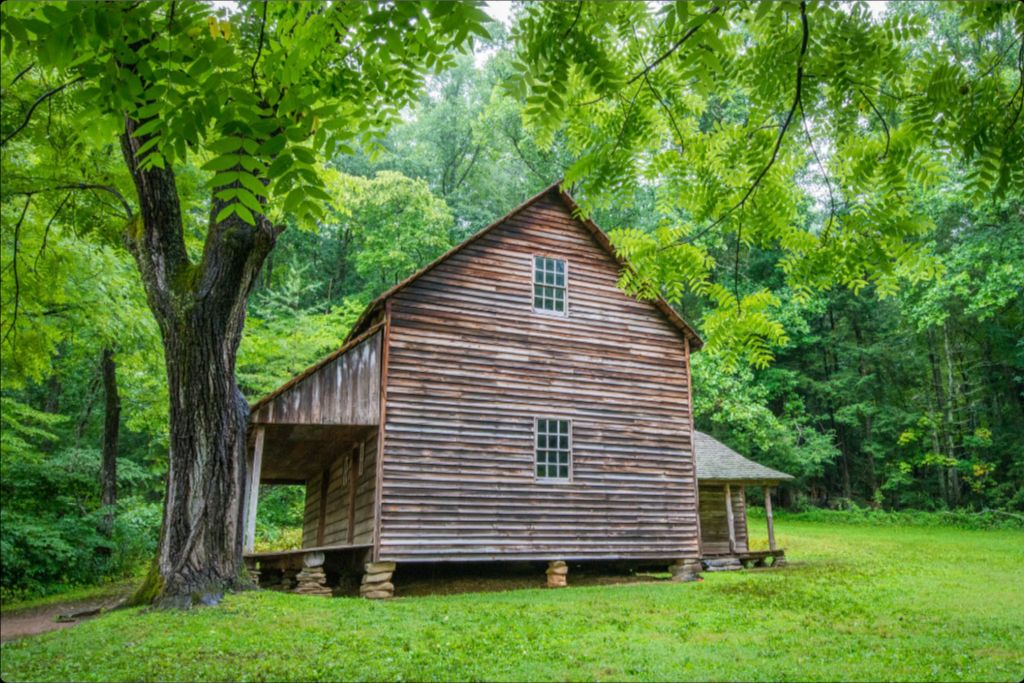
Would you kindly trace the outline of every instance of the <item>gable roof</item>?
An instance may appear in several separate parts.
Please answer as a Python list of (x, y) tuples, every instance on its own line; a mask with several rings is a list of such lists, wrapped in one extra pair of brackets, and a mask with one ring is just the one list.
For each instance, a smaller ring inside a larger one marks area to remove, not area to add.
[(693, 434), (698, 480), (739, 481), (753, 481), (776, 482), (794, 479), (791, 475), (767, 467), (746, 458), (709, 435), (695, 430)]
[[(567, 207), (575, 219), (579, 221), (601, 247), (623, 268), (631, 268), (628, 262), (618, 255), (605, 234), (593, 221), (579, 217), (579, 207), (569, 194), (559, 189), (560, 179), (486, 227), (480, 230), (433, 261), (384, 292), (371, 302), (356, 321), (340, 348), (319, 360), (279, 387), (259, 399), (249, 407), (253, 412), (369, 337), (380, 328), (379, 324), (370, 324), (373, 315), (380, 310), (387, 300), (453, 255), (458, 253), (514, 216), (544, 197), (551, 195), (557, 196)], [(688, 339), (693, 350), (699, 350), (704, 342), (692, 328), (663, 298), (659, 297), (650, 301), (660, 311), (670, 324)]]
[[(566, 205), (573, 217), (583, 225), (595, 240), (618, 264), (622, 268), (632, 269), (629, 263), (617, 253), (605, 233), (591, 220), (580, 217), (579, 207), (568, 193), (560, 190), (561, 179), (541, 191), (486, 227), (480, 230), (433, 261), (384, 292), (371, 302), (357, 320), (347, 338), (346, 342), (359, 335), (366, 324), (387, 300), (452, 256), (458, 253), (539, 200), (550, 195), (555, 195)], [(671, 325), (681, 332), (689, 342), (693, 350), (699, 350), (703, 345), (703, 341), (694, 329), (661, 296), (650, 301), (659, 310)]]

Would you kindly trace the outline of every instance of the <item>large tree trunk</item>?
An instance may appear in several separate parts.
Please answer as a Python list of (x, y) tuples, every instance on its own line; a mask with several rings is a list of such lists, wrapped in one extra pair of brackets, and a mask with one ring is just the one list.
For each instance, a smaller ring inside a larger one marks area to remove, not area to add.
[(114, 518), (113, 509), (117, 501), (117, 459), (120, 418), (120, 402), (113, 351), (108, 347), (103, 350), (101, 362), (105, 399), (105, 415), (102, 445), (101, 482), (101, 501), (106, 511), (103, 517), (101, 531), (108, 538), (112, 535)]
[(263, 216), (253, 227), (234, 215), (219, 223), (214, 218), (224, 204), (213, 200), (201, 262), (191, 264), (185, 246), (180, 205), (173, 171), (157, 168), (139, 169), (134, 152), (146, 139), (131, 137), (138, 123), (128, 119), (122, 141), (124, 157), (135, 182), (141, 210), (125, 236), (144, 283), (148, 301), (162, 333), (170, 399), (168, 473), (165, 508), (158, 555), (149, 578), (134, 600), (169, 607), (187, 607), (195, 603), (216, 604), (225, 592), (249, 587), (242, 556), (243, 501), (245, 492), (248, 407), (235, 382), (235, 360), (245, 318), (246, 303), (264, 260), (274, 245), (277, 232)]

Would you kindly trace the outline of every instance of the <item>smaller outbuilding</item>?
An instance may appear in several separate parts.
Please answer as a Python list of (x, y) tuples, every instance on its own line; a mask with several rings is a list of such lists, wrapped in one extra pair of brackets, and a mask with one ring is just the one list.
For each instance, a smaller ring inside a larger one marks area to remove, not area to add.
[[(764, 565), (770, 556), (773, 565), (778, 566), (784, 563), (784, 550), (776, 546), (773, 524), (771, 492), (780, 482), (793, 479), (791, 475), (770, 468), (748, 459), (706, 433), (694, 431), (694, 445), (699, 493), (699, 516), (703, 564), (708, 570), (740, 568), (744, 564)], [(746, 507), (746, 487), (759, 487), (763, 488), (769, 545), (768, 551), (751, 551), (748, 546)]]

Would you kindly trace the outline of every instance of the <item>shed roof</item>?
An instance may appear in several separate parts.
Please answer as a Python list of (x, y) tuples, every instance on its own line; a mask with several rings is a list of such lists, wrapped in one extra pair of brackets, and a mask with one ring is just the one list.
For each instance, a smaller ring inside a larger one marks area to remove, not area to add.
[(791, 475), (769, 468), (746, 458), (704, 432), (694, 431), (694, 447), (696, 458), (698, 480), (715, 481), (743, 481), (776, 482), (794, 479)]
[[(621, 268), (631, 269), (630, 264), (618, 254), (605, 234), (592, 220), (581, 216), (578, 206), (568, 193), (559, 188), (563, 181), (559, 180), (544, 189), (486, 227), (480, 230), (436, 259), (386, 291), (369, 304), (355, 324), (349, 334), (349, 339), (361, 334), (375, 312), (379, 310), (388, 299), (449, 258), (505, 222), (510, 218), (544, 197), (553, 194), (559, 198), (605, 251), (614, 258)], [(694, 329), (673, 309), (669, 303), (659, 296), (650, 301), (674, 327), (689, 341), (692, 350), (699, 350), (703, 345), (703, 341)]]

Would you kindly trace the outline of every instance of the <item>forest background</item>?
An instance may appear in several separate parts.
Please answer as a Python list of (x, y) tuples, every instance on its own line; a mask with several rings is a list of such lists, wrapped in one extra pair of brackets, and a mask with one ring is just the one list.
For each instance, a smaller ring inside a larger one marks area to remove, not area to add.
[[(873, 285), (795, 292), (776, 266), (781, 253), (712, 231), (698, 238), (716, 262), (729, 263), (728, 287), (738, 296), (770, 290), (770, 317), (781, 326), (765, 358), (746, 363), (726, 353), (699, 353), (693, 357), (696, 425), (752, 458), (797, 477), (781, 490), (782, 506), (795, 510), (811, 508), (957, 511), (970, 520), (1019, 520), (1024, 510), (1024, 210), (1021, 187), (1011, 187), (997, 199), (978, 202), (965, 175), (953, 169), (939, 185), (915, 191), (914, 201), (933, 224), (914, 239), (935, 261), (934, 273), (881, 293)], [(153, 555), (159, 531), (167, 452), (167, 387), (160, 338), (130, 256), (116, 234), (124, 212), (111, 194), (70, 188), (28, 200), (4, 196), (2, 246), (3, 327), (0, 542), (3, 596), (37, 594), (134, 572)], [(248, 400), (255, 400), (337, 347), (368, 301), (565, 174), (579, 157), (566, 133), (540, 134), (524, 122), (524, 101), (508, 88), (516, 56), (505, 25), (495, 22), (489, 38), (431, 83), (428, 92), (377, 145), (331, 159), (326, 172), (333, 210), (315, 223), (284, 230), (255, 287), (238, 360), (238, 381)], [(617, 193), (615, 203), (594, 207), (593, 218), (621, 245), (661, 229), (668, 218), (661, 185), (640, 183)], [(295, 487), (270, 487), (262, 493), (257, 532), (262, 547), (296, 544), (304, 491)], [(678, 310), (704, 334), (714, 336), (712, 305), (690, 291), (679, 297)], [(937, 6), (930, 8), (933, 31), (960, 40), (960, 27)], [(4, 93), (4, 130), (31, 104)], [(183, 197), (201, 184), (199, 166), (179, 174)], [(4, 175), (30, 172), (23, 156), (4, 156)], [(22, 73), (14, 56), (3, 68), (5, 90)], [(807, 178), (807, 213), (820, 201), (823, 189)], [(707, 125), (728, 114), (727, 102), (709, 110)], [(113, 159), (94, 154), (81, 162), (101, 169)], [(50, 131), (56, 151), (64, 130)], [(198, 230), (188, 247), (200, 248)]]

